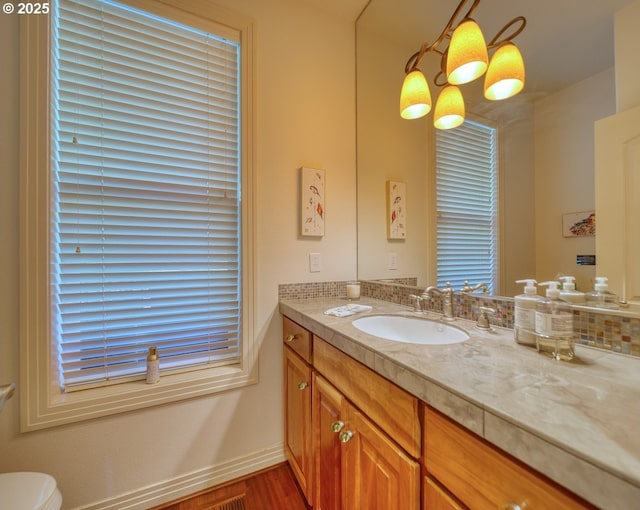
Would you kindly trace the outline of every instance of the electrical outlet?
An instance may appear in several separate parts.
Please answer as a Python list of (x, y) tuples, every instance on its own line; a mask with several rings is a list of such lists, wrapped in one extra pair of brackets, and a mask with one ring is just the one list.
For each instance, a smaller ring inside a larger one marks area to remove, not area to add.
[(319, 253), (309, 253), (309, 271), (312, 272), (320, 272), (322, 269), (322, 265), (321, 254)]
[(398, 253), (392, 252), (388, 254), (388, 269), (391, 270), (397, 270), (397, 254)]

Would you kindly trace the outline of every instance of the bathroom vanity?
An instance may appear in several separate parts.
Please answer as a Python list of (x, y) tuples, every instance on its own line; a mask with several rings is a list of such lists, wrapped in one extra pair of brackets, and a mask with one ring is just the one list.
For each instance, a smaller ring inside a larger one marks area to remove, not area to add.
[(439, 320), (438, 314), (416, 314), (407, 307), (366, 297), (358, 302), (373, 307), (370, 311), (346, 317), (325, 316), (325, 310), (345, 304), (344, 298), (282, 300), (284, 353), (285, 443), (287, 456), (307, 500), (316, 508), (367, 508), (366, 497), (377, 498), (378, 508), (436, 509), (495, 508), (559, 509), (602, 508), (609, 510), (632, 508), (640, 499), (640, 407), (640, 360), (577, 345), (575, 363), (556, 362), (514, 342), (512, 330), (497, 328), (487, 331), (476, 329), (473, 322), (457, 319), (454, 324), (468, 333), (468, 341), (445, 345), (419, 345), (387, 340), (365, 333), (353, 326), (352, 321), (370, 315), (404, 315)]

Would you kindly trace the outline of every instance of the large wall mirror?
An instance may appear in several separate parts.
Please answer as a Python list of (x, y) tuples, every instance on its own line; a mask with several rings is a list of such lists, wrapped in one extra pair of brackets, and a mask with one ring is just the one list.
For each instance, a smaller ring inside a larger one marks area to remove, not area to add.
[[(595, 210), (594, 171), (594, 121), (616, 114), (616, 75), (614, 67), (614, 14), (634, 0), (565, 3), (552, 0), (484, 0), (473, 14), (488, 40), (511, 18), (522, 15), (528, 19), (526, 29), (515, 40), (523, 55), (527, 72), (525, 90), (516, 97), (495, 103), (483, 99), (480, 82), (461, 86), (468, 112), (493, 121), (500, 126), (501, 223), (500, 295), (511, 296), (522, 292), (515, 280), (524, 278), (554, 279), (561, 274), (575, 276), (579, 290), (592, 291), (596, 266), (577, 264), (578, 255), (596, 255), (595, 236), (565, 237), (562, 226), (564, 215)], [(399, 94), (407, 59), (425, 42), (430, 43), (437, 38), (458, 4), (458, 0), (371, 0), (357, 22), (357, 154), (358, 204), (358, 275), (360, 279), (394, 279), (415, 277), (420, 287), (435, 283), (433, 139), (432, 114), (417, 120), (404, 120), (399, 117)], [(392, 180), (406, 183), (406, 238), (398, 240), (386, 238), (386, 182)], [(431, 82), (441, 63), (435, 55), (425, 55), (420, 66), (430, 83), (434, 100), (439, 90)]]

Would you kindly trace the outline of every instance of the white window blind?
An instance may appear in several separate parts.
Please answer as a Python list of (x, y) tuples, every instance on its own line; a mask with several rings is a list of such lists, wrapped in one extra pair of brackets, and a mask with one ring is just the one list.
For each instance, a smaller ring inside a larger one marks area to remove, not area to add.
[(239, 42), (211, 34), (111, 2), (61, 0), (54, 14), (52, 49), (52, 219), (52, 331), (56, 340), (61, 386), (67, 389), (108, 384), (142, 377), (145, 370), (148, 347), (157, 346), (162, 372), (237, 362), (240, 356), (241, 320), (241, 209), (239, 127)]
[(499, 227), (498, 214), (498, 180), (496, 128), (467, 120), (460, 127), (449, 130), (437, 130), (436, 137), (437, 196), (436, 200), (437, 214), (437, 278), (439, 287), (449, 281), (454, 288), (460, 288), (467, 279), (470, 284), (487, 283), (492, 293), (497, 289), (499, 249), (498, 238)]

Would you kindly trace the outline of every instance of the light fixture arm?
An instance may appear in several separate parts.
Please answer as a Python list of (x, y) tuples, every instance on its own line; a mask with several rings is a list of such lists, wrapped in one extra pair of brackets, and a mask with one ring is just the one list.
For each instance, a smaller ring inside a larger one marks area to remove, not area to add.
[[(449, 47), (441, 51), (439, 47), (446, 39), (450, 40), (455, 29), (461, 22), (469, 19), (480, 3), (480, 0), (473, 0), (473, 3), (465, 15), (461, 18), (459, 23), (455, 23), (463, 9), (464, 5), (471, 0), (461, 0), (453, 14), (439, 36), (432, 44), (424, 43), (418, 51), (411, 55), (405, 65), (405, 75), (416, 69), (425, 54), (430, 52), (437, 53), (441, 58), (441, 69), (435, 76), (433, 81), (436, 86), (440, 87), (447, 85), (447, 81), (439, 82), (438, 80), (442, 75), (446, 76), (446, 61)], [(494, 49), (504, 42), (509, 42), (521, 33), (524, 29), (526, 25), (526, 17), (519, 16), (506, 23), (490, 41), (487, 45), (488, 50)], [(505, 37), (500, 39), (502, 35), (518, 23), (521, 24)]]
[[(501, 28), (495, 36), (491, 39), (487, 45), (487, 47), (489, 50), (494, 48), (505, 42), (509, 42), (519, 35), (524, 29), (526, 25), (526, 18), (523, 16), (518, 16), (511, 20)], [(501, 39), (499, 37), (503, 34), (517, 23), (520, 23), (520, 26), (516, 28), (513, 32)]]
[[(453, 26), (456, 19), (460, 14), (465, 4), (468, 0), (461, 0), (449, 21), (437, 39), (430, 45), (425, 42), (422, 45), (420, 49), (409, 58), (405, 66), (405, 73), (407, 74), (413, 70), (416, 69), (424, 55), (429, 52), (433, 52), (439, 54), (444, 60), (446, 57), (446, 50), (444, 51), (439, 50), (438, 47), (445, 39), (451, 39), (451, 35), (454, 30)], [(465, 19), (469, 18), (479, 4), (481, 0), (473, 0), (473, 3), (461, 21)]]

